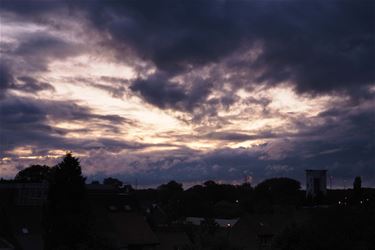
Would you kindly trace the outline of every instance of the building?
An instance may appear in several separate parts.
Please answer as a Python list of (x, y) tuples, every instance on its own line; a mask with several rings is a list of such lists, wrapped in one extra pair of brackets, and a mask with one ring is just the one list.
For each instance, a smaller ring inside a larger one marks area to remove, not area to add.
[(99, 239), (102, 239), (110, 245), (113, 249), (136, 250), (154, 250), (160, 243), (157, 237), (148, 223), (145, 216), (140, 212), (138, 203), (132, 194), (123, 193), (116, 189), (98, 186), (96, 187), (91, 185), (88, 190), (88, 194), (92, 215), (91, 217), (92, 221), (90, 222), (94, 231)]
[[(239, 218), (227, 219), (221, 219), (215, 218), (214, 220), (218, 225), (219, 227), (224, 228), (232, 227), (233, 225), (237, 223), (238, 219)], [(186, 217), (185, 223), (197, 226), (200, 226), (206, 219), (202, 217)]]
[(47, 200), (49, 186), (47, 182), (40, 183), (0, 183), (0, 195), (2, 199), (4, 198), (8, 202), (13, 203), (18, 206), (43, 206)]
[(236, 249), (251, 250), (271, 250), (272, 242), (276, 235), (280, 233), (289, 225), (297, 221), (295, 214), (243, 214), (235, 224), (229, 231), (229, 239), (231, 243)]
[(316, 197), (316, 196), (320, 194), (322, 195), (326, 195), (327, 191), (327, 170), (306, 170), (306, 196)]
[(10, 182), (8, 183), (0, 183), (0, 239), (3, 238), (3, 242), (0, 245), (5, 245), (4, 240), (8, 240), (9, 243), (14, 246), (14, 249), (31, 250), (40, 250), (44, 249), (43, 232), (43, 206), (47, 200), (48, 188), (48, 183), (20, 183)]
[(188, 235), (183, 229), (184, 228), (164, 227), (159, 227), (155, 232), (156, 235), (160, 242), (160, 245), (157, 246), (155, 250), (164, 250), (193, 249), (193, 244)]

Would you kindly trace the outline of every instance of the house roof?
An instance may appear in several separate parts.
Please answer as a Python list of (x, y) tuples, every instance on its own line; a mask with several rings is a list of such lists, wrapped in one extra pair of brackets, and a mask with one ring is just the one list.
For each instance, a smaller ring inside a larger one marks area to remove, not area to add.
[(34, 250), (38, 250), (43, 249), (44, 241), (43, 243), (42, 212), (42, 207), (30, 207), (12, 206), (5, 209), (6, 215), (9, 222), (12, 233), (18, 245), (23, 249)]
[(91, 205), (94, 209), (101, 208), (107, 208), (112, 207), (116, 209), (114, 210), (139, 210), (139, 206), (137, 201), (133, 195), (130, 195), (118, 192), (110, 192), (106, 193), (91, 193), (88, 195)]
[(291, 218), (282, 214), (248, 214), (241, 217), (233, 227), (230, 231), (230, 240), (240, 247), (248, 247), (250, 249), (258, 247), (259, 241), (259, 237), (276, 235), (279, 232), (287, 225), (291, 222)]
[(156, 236), (151, 229), (146, 220), (144, 216), (135, 212), (127, 212), (123, 210), (113, 210), (107, 209), (103, 207), (97, 207), (94, 211), (95, 219), (94, 223), (95, 227), (95, 231), (101, 236), (112, 242), (117, 247), (139, 246), (156, 245), (160, 243)]
[(169, 231), (157, 231), (156, 234), (160, 242), (160, 243), (159, 247), (158, 245), (155, 250), (174, 250), (178, 247), (182, 248), (183, 247), (187, 247), (192, 245), (192, 243), (189, 238), (187, 234), (185, 232), (173, 231), (167, 232)]
[(151, 229), (143, 216), (136, 213), (131, 213), (121, 212), (119, 213), (112, 213), (108, 214), (109, 219), (114, 226), (116, 231), (120, 237), (120, 241), (126, 245), (153, 245), (160, 244), (156, 236)]
[[(216, 219), (215, 217), (214, 221), (221, 227), (230, 227), (234, 225), (238, 220), (238, 218), (230, 219)], [(200, 217), (186, 217), (186, 222), (195, 225), (200, 225), (205, 219), (206, 218)]]

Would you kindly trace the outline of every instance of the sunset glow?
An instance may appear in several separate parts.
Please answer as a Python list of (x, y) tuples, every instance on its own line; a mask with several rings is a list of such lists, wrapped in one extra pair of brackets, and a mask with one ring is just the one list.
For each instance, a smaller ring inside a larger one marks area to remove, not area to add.
[[(125, 2), (119, 7), (112, 6), (113, 1), (84, 1), (80, 4), (39, 1), (33, 1), (27, 13), (17, 5), (4, 0), (0, 7), (1, 28), (0, 101), (0, 177), (12, 177), (21, 169), (31, 164), (54, 164), (69, 150), (80, 159), (85, 173), (90, 179), (114, 175), (131, 182), (137, 175), (144, 184), (156, 184), (173, 178), (185, 183), (208, 179), (237, 182), (250, 173), (255, 181), (284, 172), (296, 178), (302, 178), (304, 169), (315, 167), (327, 169), (341, 181), (349, 175), (363, 175), (364, 183), (375, 184), (374, 158), (375, 134), (374, 73), (374, 21), (374, 12), (359, 4), (363, 14), (347, 13), (344, 1), (333, 1), (337, 8), (331, 14), (323, 5), (311, 6), (320, 10), (313, 15), (310, 8), (302, 6), (296, 1), (288, 1), (276, 8), (270, 8), (271, 1), (209, 1), (201, 7), (184, 1), (185, 8), (206, 10), (210, 14), (203, 17), (194, 12), (184, 16), (180, 5), (169, 9), (167, 16), (161, 5), (152, 10)], [(273, 172), (268, 167), (273, 164), (289, 166)], [(299, 8), (300, 16), (293, 12), (293, 8)], [(332, 24), (332, 32), (326, 28), (327, 23)], [(337, 32), (337, 37), (330, 36), (333, 31)], [(287, 11), (291, 18), (283, 18)]]

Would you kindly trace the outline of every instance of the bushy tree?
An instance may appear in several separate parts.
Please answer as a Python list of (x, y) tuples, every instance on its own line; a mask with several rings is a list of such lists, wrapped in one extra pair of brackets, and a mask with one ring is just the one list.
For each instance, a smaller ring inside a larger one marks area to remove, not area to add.
[(166, 184), (163, 184), (158, 187), (158, 191), (159, 199), (162, 203), (162, 207), (167, 214), (170, 221), (171, 222), (177, 219), (181, 216), (182, 207), (181, 200), (183, 192), (182, 184), (175, 181), (171, 181)]
[(183, 191), (182, 184), (180, 183), (175, 182), (177, 181), (171, 181), (166, 184), (163, 184), (158, 187), (158, 190), (162, 191), (179, 192)]
[(17, 173), (16, 177), (15, 175), (15, 179), (16, 181), (27, 182), (40, 182), (47, 181), (49, 178), (49, 174), (50, 176), (51, 169), (49, 166), (43, 165), (31, 165), (31, 166), (24, 169)]
[(206, 181), (203, 183), (205, 187), (212, 186), (214, 186), (218, 184), (216, 182), (212, 180), (207, 180), (209, 181)]
[(123, 183), (123, 182), (115, 178), (109, 177), (107, 178), (105, 178), (103, 182), (103, 184), (112, 186), (116, 188), (118, 188), (122, 187)]
[(49, 193), (48, 198), (48, 204), (46, 216), (46, 243), (47, 249), (53, 249), (56, 247), (68, 247), (69, 249), (73, 249), (87, 238), (88, 228), (88, 222), (85, 191), (85, 179), (82, 175), (81, 167), (78, 158), (73, 157), (71, 153), (67, 153), (62, 161), (52, 169)]
[(267, 191), (276, 192), (289, 193), (293, 193), (299, 190), (301, 187), (300, 183), (296, 180), (290, 178), (286, 178), (285, 177), (281, 178), (274, 178), (268, 179), (258, 184), (255, 189), (257, 191)]
[(268, 179), (262, 182), (255, 187), (255, 194), (258, 201), (266, 202), (272, 204), (297, 204), (299, 196), (299, 191), (301, 187), (300, 183), (296, 180), (289, 178), (271, 178), (273, 179)]

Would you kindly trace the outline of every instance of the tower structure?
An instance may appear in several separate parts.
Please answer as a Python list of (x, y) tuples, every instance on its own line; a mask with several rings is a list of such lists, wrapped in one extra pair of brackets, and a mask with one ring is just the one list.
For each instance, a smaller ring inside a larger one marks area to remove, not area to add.
[(313, 170), (309, 169), (307, 170), (306, 171), (306, 196), (316, 197), (319, 194), (326, 195), (327, 191), (327, 170)]

